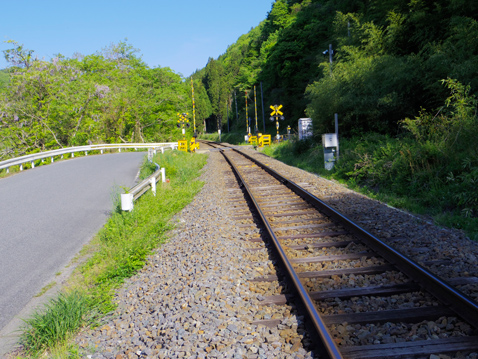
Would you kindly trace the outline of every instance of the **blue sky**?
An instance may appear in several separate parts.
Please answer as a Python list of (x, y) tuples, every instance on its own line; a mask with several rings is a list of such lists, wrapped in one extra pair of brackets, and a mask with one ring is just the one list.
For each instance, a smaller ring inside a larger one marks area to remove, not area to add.
[[(113, 43), (117, 43), (127, 38), (129, 44), (140, 50), (143, 60), (151, 67), (170, 67), (176, 72), (186, 76), (205, 66), (209, 57), (217, 58), (221, 54), (242, 35), (265, 19), (272, 6), (273, 0), (91, 0), (0, 0), (0, 51), (12, 47), (5, 40), (14, 40), (32, 50), (38, 58), (48, 60), (58, 53), (70, 57), (76, 52), (86, 55), (92, 54)], [(5, 68), (7, 64), (1, 52), (0, 68)]]

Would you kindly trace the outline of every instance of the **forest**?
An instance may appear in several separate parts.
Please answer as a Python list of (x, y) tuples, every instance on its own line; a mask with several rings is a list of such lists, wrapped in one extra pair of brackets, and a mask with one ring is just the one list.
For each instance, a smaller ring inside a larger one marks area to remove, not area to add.
[[(210, 58), (207, 66), (192, 76), (204, 84), (212, 106), (212, 123), (225, 123), (228, 111), (231, 122), (235, 120), (235, 100), (237, 100), (242, 124), (237, 127), (245, 129), (245, 92), (248, 91), (248, 113), (254, 115), (253, 87), (263, 84), (265, 108), (277, 103), (283, 104), (287, 123), (296, 126), (297, 118), (312, 117), (318, 134), (332, 130), (334, 113), (340, 113), (341, 133), (351, 135), (370, 131), (393, 134), (402, 130), (399, 122), (405, 118), (417, 116), (422, 108), (435, 110), (444, 104), (449, 92), (440, 81), (450, 78), (470, 86), (472, 95), (478, 91), (478, 3), (469, 1), (458, 0), (276, 0), (266, 18), (260, 25), (241, 37), (217, 59)], [(332, 65), (326, 52), (330, 44), (333, 50)]]
[(49, 61), (39, 60), (34, 57), (34, 50), (29, 50), (14, 41), (9, 41), (13, 48), (4, 51), (5, 57), (11, 66), (0, 72), (0, 160), (7, 158), (56, 148), (101, 143), (147, 142), (176, 140), (180, 132), (176, 127), (178, 112), (191, 112), (191, 86), (186, 84), (182, 78), (169, 68), (150, 68), (141, 60), (133, 46), (125, 42), (113, 44), (94, 54), (85, 56), (79, 54), (70, 59), (59, 54)]

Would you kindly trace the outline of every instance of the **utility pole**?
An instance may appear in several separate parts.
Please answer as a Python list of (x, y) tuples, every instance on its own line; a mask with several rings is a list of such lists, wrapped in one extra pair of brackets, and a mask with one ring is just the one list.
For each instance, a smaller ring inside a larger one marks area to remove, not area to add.
[(257, 109), (256, 92), (256, 87), (254, 84), (254, 97), (255, 113), (255, 134), (259, 133), (258, 132), (258, 120)]
[(262, 82), (260, 82), (261, 94), (262, 111), (263, 127), (263, 132), (265, 135), (265, 121), (264, 106), (263, 91)]
[(236, 109), (236, 122), (238, 122), (238, 112), (237, 103), (236, 90), (234, 90), (235, 107)]
[(329, 55), (330, 71), (331, 75), (332, 73), (333, 57), (333, 53), (332, 44), (329, 44), (329, 48), (330, 49), (323, 51), (323, 55), (327, 55), (327, 54)]

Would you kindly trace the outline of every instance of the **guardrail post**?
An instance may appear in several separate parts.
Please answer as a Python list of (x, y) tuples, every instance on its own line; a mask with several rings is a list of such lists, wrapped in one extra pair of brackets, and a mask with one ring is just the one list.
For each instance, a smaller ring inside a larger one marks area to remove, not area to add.
[(31, 161), (31, 167), (34, 168), (35, 168), (35, 165), (33, 161)]
[(100, 153), (103, 154), (103, 149), (102, 150), (101, 148)]
[(121, 148), (119, 148), (119, 152), (121, 152)]
[(65, 158), (64, 157), (63, 153), (61, 156), (61, 159)]
[(127, 193), (125, 194), (121, 194), (121, 209), (124, 211), (132, 211), (133, 209), (134, 204), (133, 203), (133, 194), (131, 193)]
[(55, 162), (54, 161), (54, 157), (52, 155), (51, 159), (51, 163)]
[(9, 167), (6, 168), (6, 172), (8, 175), (9, 171)]
[(89, 155), (88, 154), (87, 150), (86, 152), (85, 150), (85, 156)]
[(151, 190), (152, 190), (154, 196), (156, 196), (156, 178), (154, 177), (150, 179)]
[(164, 147), (161, 147), (161, 151), (163, 155), (164, 153)]
[(74, 152), (71, 153), (72, 157), (73, 159), (74, 157)]
[(165, 169), (166, 168), (161, 168), (160, 172), (161, 170), (162, 182), (164, 183), (166, 182)]
[(20, 164), (20, 171), (23, 171), (23, 164)]

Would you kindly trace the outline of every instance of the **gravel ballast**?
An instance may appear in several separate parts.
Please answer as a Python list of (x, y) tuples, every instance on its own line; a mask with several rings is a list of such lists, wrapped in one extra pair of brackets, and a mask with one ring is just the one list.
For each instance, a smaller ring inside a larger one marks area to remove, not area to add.
[[(233, 217), (235, 210), (227, 199), (228, 193), (222, 173), (228, 169), (219, 152), (212, 152), (201, 178), (206, 183), (196, 198), (175, 219), (177, 226), (168, 242), (155, 251), (144, 268), (127, 282), (117, 296), (118, 308), (107, 322), (95, 329), (87, 329), (77, 336), (76, 342), (88, 358), (233, 358), (313, 358), (312, 354), (302, 348), (301, 336), (297, 332), (301, 320), (288, 309), (281, 310), (282, 323), (274, 328), (251, 324), (256, 319), (272, 319), (275, 311), (272, 307), (263, 308), (260, 304), (261, 294), (251, 292), (248, 280), (263, 273), (263, 269), (247, 258), (258, 254), (248, 252), (243, 244), (252, 231), (234, 225)], [(260, 263), (267, 268), (270, 263)]]
[[(175, 217), (177, 227), (170, 235), (170, 240), (155, 251), (144, 268), (127, 282), (117, 295), (118, 309), (99, 328), (83, 330), (75, 340), (86, 358), (313, 358), (304, 336), (301, 318), (292, 307), (265, 307), (260, 304), (264, 296), (283, 290), (278, 282), (250, 284), (249, 280), (261, 275), (276, 274), (263, 244), (248, 242), (248, 238), (260, 236), (259, 228), (247, 228), (234, 219), (240, 214), (229, 198), (241, 196), (240, 189), (232, 188), (226, 174), (227, 166), (218, 152), (211, 152), (201, 180), (205, 181), (204, 187), (191, 204)], [(307, 190), (363, 226), (378, 237), (444, 278), (478, 276), (478, 245), (470, 241), (459, 231), (439, 228), (421, 219), (390, 207), (349, 190), (340, 185), (287, 165), (254, 151), (248, 152), (297, 183), (308, 183)], [(478, 285), (467, 284), (460, 289), (476, 300), (478, 296)], [(270, 327), (252, 324), (255, 320), (280, 319), (280, 324)], [(251, 251), (246, 248), (263, 247), (258, 251)]]

